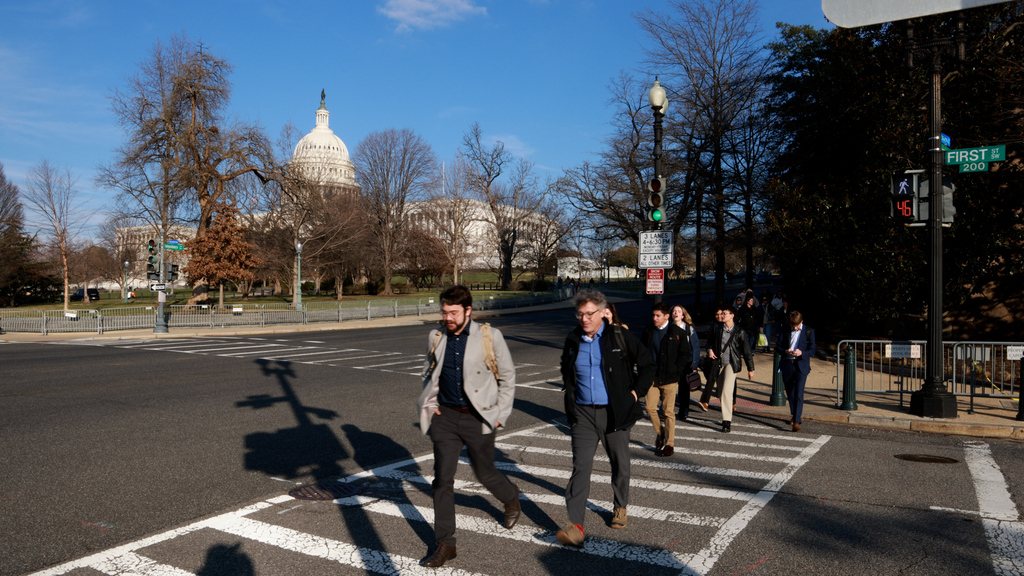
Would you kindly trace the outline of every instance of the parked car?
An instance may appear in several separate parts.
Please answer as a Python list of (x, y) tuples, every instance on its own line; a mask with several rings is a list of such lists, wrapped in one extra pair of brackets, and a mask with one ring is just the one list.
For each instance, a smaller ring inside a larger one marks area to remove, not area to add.
[(97, 288), (90, 288), (86, 290), (80, 289), (70, 296), (70, 301), (82, 301), (87, 293), (90, 302), (94, 301), (98, 301), (100, 298), (100, 296)]

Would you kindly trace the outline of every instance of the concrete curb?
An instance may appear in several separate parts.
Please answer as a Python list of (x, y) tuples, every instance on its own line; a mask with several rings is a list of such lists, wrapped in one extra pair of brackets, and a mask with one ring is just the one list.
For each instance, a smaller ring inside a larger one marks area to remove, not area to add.
[(841, 424), (878, 429), (886, 429), (938, 434), (990, 438), (1007, 438), (1017, 440), (1024, 440), (1024, 425), (972, 423), (952, 421), (881, 416), (843, 412), (832, 415), (828, 414), (805, 414), (802, 420), (828, 423)]

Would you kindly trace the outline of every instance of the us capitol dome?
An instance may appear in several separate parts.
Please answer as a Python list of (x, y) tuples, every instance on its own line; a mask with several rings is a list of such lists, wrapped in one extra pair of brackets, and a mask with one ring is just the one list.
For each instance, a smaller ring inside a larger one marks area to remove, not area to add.
[(316, 112), (316, 124), (313, 130), (301, 139), (295, 147), (290, 163), (292, 167), (303, 174), (307, 178), (325, 188), (331, 188), (354, 192), (358, 191), (359, 187), (354, 178), (354, 165), (351, 161), (346, 144), (329, 128), (329, 113), (325, 104), (325, 92), (322, 90), (320, 105)]

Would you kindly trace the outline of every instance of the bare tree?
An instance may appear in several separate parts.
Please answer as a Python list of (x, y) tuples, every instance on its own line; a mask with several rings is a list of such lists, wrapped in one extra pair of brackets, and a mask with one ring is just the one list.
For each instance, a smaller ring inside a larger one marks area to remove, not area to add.
[(132, 246), (132, 235), (118, 233), (118, 228), (129, 228), (138, 222), (114, 212), (100, 225), (98, 237), (99, 246), (106, 250), (107, 258), (102, 259), (99, 263), (101, 276), (121, 286), (122, 298), (126, 297), (127, 289), (127, 279), (135, 276), (140, 269), (145, 270), (141, 262), (137, 260), (139, 246)]
[[(525, 224), (540, 205), (547, 193), (539, 190), (537, 180), (533, 172), (533, 164), (525, 159), (515, 159), (500, 140), (491, 145), (485, 144), (480, 124), (474, 123), (463, 137), (462, 153), (470, 164), (472, 172), (471, 176), (475, 192), (488, 206), (495, 248), (498, 254), (498, 270), (502, 289), (507, 290), (511, 288), (513, 267), (524, 246), (520, 242)], [(507, 179), (498, 181), (504, 174)]]
[(692, 125), (684, 132), (691, 138), (684, 144), (688, 152), (698, 151), (690, 156), (695, 170), (703, 170), (715, 233), (714, 243), (716, 266), (715, 299), (721, 303), (724, 299), (727, 223), (727, 214), (731, 207), (732, 198), (726, 179), (726, 157), (732, 153), (727, 136), (741, 126), (743, 114), (755, 101), (763, 81), (767, 63), (756, 18), (758, 7), (756, 0), (671, 0), (669, 16), (650, 10), (635, 17), (654, 45), (647, 49), (647, 61), (666, 81), (673, 102)]
[(62, 271), (64, 308), (68, 309), (70, 301), (69, 281), (71, 270), (71, 260), (74, 253), (74, 243), (91, 214), (80, 206), (75, 180), (68, 169), (60, 170), (44, 159), (41, 163), (31, 169), (28, 176), (24, 199), (50, 243)]
[(384, 131), (371, 133), (360, 142), (353, 157), (357, 179), (361, 183), (366, 212), (369, 216), (370, 228), (384, 277), (384, 295), (392, 294), (391, 279), (396, 266), (401, 257), (402, 235), (406, 228), (407, 219), (406, 202), (422, 197), (434, 170), (436, 162), (434, 154), (428, 143), (409, 129), (389, 129)]
[[(126, 133), (126, 141), (118, 151), (115, 162), (101, 168), (98, 182), (119, 192), (119, 211), (141, 218), (164, 231), (163, 242), (170, 227), (180, 219), (187, 218), (197, 223), (197, 237), (203, 236), (210, 225), (216, 205), (226, 196), (228, 183), (244, 175), (273, 169), (271, 146), (261, 127), (256, 124), (224, 121), (224, 113), (230, 98), (230, 63), (211, 54), (200, 42), (191, 41), (184, 36), (174, 36), (167, 46), (157, 41), (148, 60), (141, 62), (139, 72), (128, 80), (126, 89), (116, 91), (112, 99), (113, 109)], [(205, 285), (199, 284), (197, 292), (205, 292)]]
[(428, 201), (420, 205), (416, 215), (422, 218), (428, 232), (439, 240), (454, 284), (459, 284), (460, 273), (464, 268), (467, 261), (473, 256), (470, 238), (470, 232), (473, 222), (479, 221), (482, 215), (477, 207), (480, 203), (472, 198), (471, 167), (461, 155), (453, 163), (443, 165), (431, 185), (428, 194)]

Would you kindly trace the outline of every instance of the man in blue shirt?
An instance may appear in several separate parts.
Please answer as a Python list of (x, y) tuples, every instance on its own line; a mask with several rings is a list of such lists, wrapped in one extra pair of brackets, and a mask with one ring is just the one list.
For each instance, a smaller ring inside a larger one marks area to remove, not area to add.
[(583, 524), (590, 487), (590, 478), (598, 442), (603, 444), (611, 465), (614, 500), (614, 513), (610, 526), (621, 529), (626, 526), (630, 469), (629, 435), (633, 424), (642, 416), (643, 408), (638, 399), (646, 395), (653, 381), (655, 365), (650, 353), (635, 336), (620, 327), (605, 323), (603, 313), (607, 305), (606, 297), (599, 291), (583, 290), (574, 298), (579, 324), (567, 337), (561, 360), (561, 369), (565, 393), (564, 403), (572, 437), (573, 469), (566, 488), (566, 502), (570, 525), (556, 533), (556, 538), (563, 544), (582, 547), (584, 541)]

